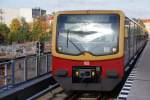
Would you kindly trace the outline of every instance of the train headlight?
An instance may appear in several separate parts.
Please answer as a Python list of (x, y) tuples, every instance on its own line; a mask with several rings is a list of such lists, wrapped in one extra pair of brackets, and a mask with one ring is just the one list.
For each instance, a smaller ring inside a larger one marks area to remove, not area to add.
[(96, 71), (92, 71), (91, 73), (92, 77), (94, 77), (96, 73), (94, 72)]
[(76, 76), (79, 77), (79, 71), (76, 71)]

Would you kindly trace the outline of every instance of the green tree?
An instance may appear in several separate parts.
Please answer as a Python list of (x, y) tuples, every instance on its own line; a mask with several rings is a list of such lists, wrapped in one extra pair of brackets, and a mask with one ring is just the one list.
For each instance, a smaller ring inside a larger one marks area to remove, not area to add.
[(29, 25), (26, 21), (25, 18), (22, 18), (21, 21), (21, 27), (20, 31), (21, 33), (25, 33), (28, 34), (29, 32), (29, 28), (30, 30)]
[(33, 25), (32, 36), (32, 40), (36, 41), (35, 40), (41, 41), (48, 40), (46, 39), (50, 37), (49, 36), (48, 27), (49, 29), (48, 24), (48, 19), (47, 21), (46, 16), (40, 16), (34, 20)]
[(40, 38), (40, 34), (42, 34), (42, 21), (40, 17), (36, 18), (38, 19), (34, 19), (33, 24), (32, 35), (31, 36), (33, 41), (41, 39)]
[(10, 43), (18, 41), (17, 40), (17, 34), (14, 32), (9, 32), (8, 37), (8, 42)]
[(18, 40), (19, 42), (23, 42), (27, 40), (29, 36), (29, 25), (26, 21), (25, 18), (22, 18), (21, 21), (21, 25), (18, 36)]
[(25, 18), (21, 18), (20, 22), (19, 20), (15, 18), (16, 19), (13, 19), (10, 25), (10, 29), (9, 38), (10, 41), (8, 42), (20, 42), (18, 43), (23, 42), (24, 42), (28, 39), (29, 35), (29, 29), (30, 31), (29, 25), (26, 21)]
[(41, 36), (40, 37), (39, 41), (42, 42), (50, 41), (51, 36), (50, 32), (46, 32), (48, 33), (45, 33)]
[(20, 21), (16, 18), (14, 19), (13, 19), (10, 25), (10, 31), (8, 36), (9, 40), (9, 43), (14, 42), (18, 42), (19, 38), (20, 31), (21, 25)]
[(21, 27), (21, 23), (20, 22), (16, 17), (15, 19), (13, 19), (10, 25), (10, 31), (13, 32), (18, 33)]
[(7, 26), (6, 24), (2, 23), (0, 23), (0, 35), (6, 42), (8, 39), (8, 34), (10, 31), (10, 30)]

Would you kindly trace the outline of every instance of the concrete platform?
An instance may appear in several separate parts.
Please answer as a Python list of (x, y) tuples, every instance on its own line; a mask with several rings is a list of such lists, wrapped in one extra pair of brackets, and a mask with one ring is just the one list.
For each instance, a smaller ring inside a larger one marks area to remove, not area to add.
[(132, 86), (129, 93), (128, 92), (127, 100), (150, 100), (150, 42), (149, 40), (146, 46), (141, 55), (141, 56), (138, 61), (136, 65), (135, 64), (136, 70), (136, 72), (135, 77), (133, 81)]

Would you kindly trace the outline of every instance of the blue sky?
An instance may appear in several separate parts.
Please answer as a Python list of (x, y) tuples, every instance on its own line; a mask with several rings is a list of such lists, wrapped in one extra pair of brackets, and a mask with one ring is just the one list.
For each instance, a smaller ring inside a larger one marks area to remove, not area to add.
[(131, 17), (142, 18), (150, 18), (150, 1), (148, 0), (0, 0), (0, 8), (29, 8), (40, 7), (40, 8), (48, 10), (48, 12), (51, 12), (61, 10), (91, 10), (112, 9), (123, 10), (127, 16)]

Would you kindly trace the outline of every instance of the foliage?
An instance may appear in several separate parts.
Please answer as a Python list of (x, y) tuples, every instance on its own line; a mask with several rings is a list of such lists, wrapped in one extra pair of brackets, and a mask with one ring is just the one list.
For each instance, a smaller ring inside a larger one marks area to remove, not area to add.
[(28, 40), (29, 34), (29, 28), (30, 30), (29, 25), (23, 17), (21, 20), (21, 26), (19, 31), (18, 38), (18, 40), (17, 38), (18, 42), (23, 42), (27, 40)]
[(45, 41), (49, 41), (51, 36), (50, 33), (49, 31), (48, 33), (48, 27), (49, 29), (48, 23), (46, 19), (46, 16), (40, 16), (33, 20), (33, 23), (27, 23), (25, 19), (26, 18), (21, 18), (21, 20), (20, 20), (16, 18), (13, 19), (10, 25), (10, 29), (8, 28), (6, 24), (4, 24), (0, 23), (0, 37), (2, 37), (2, 40), (4, 36), (9, 42), (10, 43), (14, 42), (18, 42), (21, 43), (19, 42), (32, 41), (39, 41), (43, 42)]
[(10, 43), (19, 41), (18, 40), (18, 36), (21, 26), (21, 25), (20, 21), (16, 18), (14, 19), (13, 19), (10, 25), (10, 31), (8, 36), (9, 42)]
[(34, 20), (33, 25), (32, 36), (32, 40), (35, 40), (33, 41), (37, 40), (40, 41), (38, 40), (43, 40), (43, 37), (46, 37), (47, 32), (48, 28), (48, 24), (46, 20), (45, 16), (42, 16), (38, 17), (38, 18)]
[(28, 34), (29, 32), (29, 28), (30, 30), (29, 25), (26, 21), (25, 18), (22, 18), (21, 20), (21, 24), (20, 33), (24, 33)]
[(9, 32), (8, 37), (8, 42), (10, 43), (18, 41), (17, 40), (17, 34), (14, 32)]
[(13, 19), (10, 25), (10, 31), (13, 32), (18, 33), (21, 27), (21, 24), (19, 20), (15, 18), (16, 19)]
[(10, 31), (10, 30), (7, 26), (6, 24), (0, 23), (0, 34), (3, 39), (6, 40), (8, 39), (8, 34)]
[(24, 18), (23, 19), (22, 17), (20, 22), (19, 20), (15, 18), (16, 19), (13, 19), (10, 25), (10, 32), (8, 38), (9, 36), (9, 40), (10, 44), (12, 42), (20, 42), (18, 43), (23, 42), (24, 42), (28, 40), (29, 34), (29, 28), (30, 30), (29, 25)]
[(42, 19), (38, 18), (34, 20), (33, 23), (32, 36), (31, 34), (32, 40), (36, 41), (34, 40), (39, 40), (39, 36), (42, 32), (41, 20)]
[(51, 34), (48, 32), (46, 33), (45, 34), (41, 36), (39, 41), (42, 42), (50, 41)]

